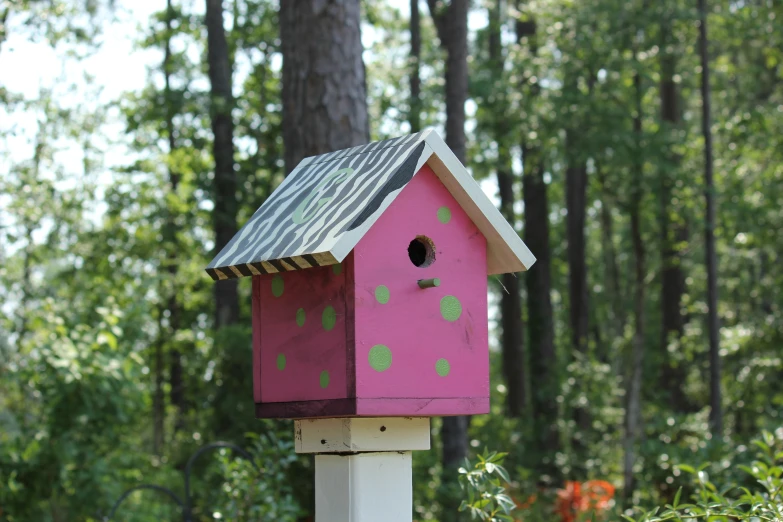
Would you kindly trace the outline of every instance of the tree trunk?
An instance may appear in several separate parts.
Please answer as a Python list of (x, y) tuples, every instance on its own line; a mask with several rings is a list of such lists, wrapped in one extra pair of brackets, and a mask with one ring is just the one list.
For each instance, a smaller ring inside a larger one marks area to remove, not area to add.
[(634, 292), (634, 314), (635, 326), (632, 344), (630, 370), (626, 387), (627, 396), (626, 401), (624, 449), (624, 487), (623, 494), (626, 505), (630, 504), (635, 485), (633, 468), (636, 453), (635, 449), (637, 444), (641, 426), (641, 398), (642, 370), (644, 354), (644, 330), (645, 326), (644, 317), (644, 290), (645, 252), (641, 232), (640, 202), (636, 200), (631, 210), (631, 232), (635, 265)]
[(704, 141), (704, 156), (705, 160), (704, 175), (706, 208), (705, 231), (705, 239), (707, 283), (708, 324), (710, 375), (710, 427), (714, 437), (722, 437), (723, 421), (721, 383), (721, 363), (719, 349), (719, 322), (717, 308), (718, 301), (717, 292), (717, 259), (714, 234), (716, 215), (714, 196), (711, 120), (711, 105), (709, 67), (706, 0), (698, 0), (698, 6), (700, 19), (699, 30), (699, 44), (701, 68), (702, 126)]
[[(569, 317), (572, 350), (582, 354), (587, 354), (589, 327), (588, 293), (587, 284), (585, 228), (586, 210), (587, 169), (579, 136), (584, 130), (575, 127), (569, 122), (565, 133), (566, 155), (566, 219), (567, 253), (569, 280)], [(577, 430), (572, 438), (572, 444), (577, 456), (575, 468), (577, 474), (581, 474), (584, 469), (581, 463), (586, 456), (584, 434), (589, 431), (591, 422), (589, 412), (583, 407), (577, 407), (572, 411)], [(576, 71), (572, 71), (564, 89), (574, 95), (578, 92)], [(593, 77), (591, 72), (589, 82), (593, 83)]]
[(445, 50), (447, 55), (445, 67), (446, 127), (446, 142), (459, 160), (464, 164), (466, 155), (465, 136), (465, 103), (467, 99), (468, 83), (468, 72), (467, 59), (468, 53), (467, 36), (468, 32), (467, 21), (469, 6), (469, 0), (452, 0), (448, 6), (439, 0), (428, 0), (429, 8), (433, 18), (441, 45)]
[[(214, 183), (214, 207), (213, 214), (215, 233), (215, 252), (219, 252), (237, 232), (237, 183), (234, 161), (233, 132), (234, 128), (231, 112), (233, 106), (232, 85), (232, 69), (223, 21), (223, 11), (222, 0), (206, 0), (206, 19), (208, 47), (208, 65), (211, 88), (211, 118), (214, 137), (213, 152), (215, 164)], [(239, 304), (236, 278), (215, 282), (216, 328), (237, 323), (239, 318)]]
[[(567, 162), (566, 173), (566, 210), (567, 257), (569, 270), (569, 307), (572, 349), (582, 354), (587, 354), (588, 334), (588, 301), (585, 232), (587, 169), (579, 151), (576, 137), (578, 132), (584, 132), (569, 127), (566, 131)], [(573, 411), (573, 417), (577, 427), (572, 443), (578, 457), (575, 469), (579, 475), (584, 471), (581, 462), (586, 456), (584, 434), (589, 431), (591, 422), (589, 412), (583, 407), (576, 407)], [(576, 90), (576, 82), (572, 81), (572, 89)]]
[[(500, 320), (502, 328), (501, 347), (503, 363), (502, 367), (507, 387), (506, 409), (509, 417), (520, 417), (526, 406), (526, 371), (524, 347), (524, 325), (522, 315), (521, 284), (517, 274), (509, 273), (501, 276), (502, 283), (500, 309)], [(493, 124), (493, 137), (498, 147), (498, 157), (496, 170), (501, 212), (508, 222), (515, 226), (516, 218), (514, 214), (515, 192), (515, 181), (512, 171), (512, 161), (508, 142), (509, 132), (507, 121), (503, 116), (503, 98), (499, 93), (492, 109), (495, 120)], [(502, 88), (504, 60), (502, 53), (501, 30), (501, 10), (504, 0), (498, 0), (494, 7), (489, 9), (489, 59), (495, 88)]]
[(537, 257), (535, 270), (526, 276), (530, 357), (530, 378), (533, 419), (538, 448), (542, 453), (543, 471), (551, 476), (558, 474), (553, 457), (561, 445), (557, 428), (558, 410), (556, 399), (559, 392), (556, 371), (557, 361), (554, 338), (553, 313), (551, 299), (551, 267), (548, 195), (548, 187), (544, 180), (544, 170), (539, 151), (523, 145), (523, 157), (524, 165), (523, 188), (526, 226), (524, 236), (525, 243)]
[(636, 150), (633, 173), (634, 183), (630, 213), (631, 227), (631, 236), (635, 266), (634, 289), (634, 313), (635, 327), (632, 342), (630, 369), (626, 386), (626, 399), (624, 453), (624, 498), (626, 505), (630, 505), (634, 487), (634, 476), (633, 467), (636, 457), (636, 447), (641, 429), (641, 386), (642, 388), (645, 333), (644, 302), (645, 298), (645, 250), (641, 230), (642, 181), (643, 173), (642, 114), (642, 94), (641, 76), (637, 70), (634, 74), (635, 102), (633, 127), (636, 141)]
[[(618, 339), (622, 337), (625, 326), (626, 316), (622, 299), (622, 289), (614, 237), (614, 224), (610, 205), (608, 183), (604, 170), (597, 164), (596, 173), (601, 189), (601, 203), (600, 216), (602, 244), (606, 274), (606, 285), (610, 303), (611, 319), (610, 331), (612, 339)], [(598, 354), (599, 359), (604, 362), (609, 362), (611, 358), (607, 347), (600, 347)]]
[[(551, 298), (551, 274), (550, 231), (548, 197), (548, 187), (544, 180), (545, 168), (540, 147), (528, 144), (523, 139), (522, 148), (523, 172), (522, 186), (525, 216), (524, 241), (538, 259), (532, 273), (525, 275), (527, 293), (529, 342), (530, 350), (530, 376), (531, 404), (536, 444), (541, 460), (540, 474), (554, 478), (560, 473), (555, 463), (555, 455), (560, 448), (560, 438), (557, 427), (558, 409), (556, 398), (560, 390), (556, 374), (557, 360), (554, 339), (554, 328)], [(521, 44), (523, 39), (527, 38), (531, 54), (536, 57), (538, 50), (536, 21), (532, 18), (526, 21), (518, 20), (515, 25), (517, 41)], [(538, 97), (540, 89), (538, 83), (529, 86), (530, 98)], [(522, 135), (526, 137), (528, 129), (523, 129)]]
[(360, 28), (360, 0), (325, 1), (321, 0), (280, 1), (280, 30), (283, 59), (282, 84), (283, 118), (283, 138), (285, 146), (285, 168), (288, 173), (305, 157), (356, 146), (369, 142), (369, 123), (366, 102), (365, 68), (362, 59), (362, 46)]
[[(569, 290), (571, 335), (572, 347), (579, 352), (586, 353), (587, 349), (588, 323), (588, 299), (586, 261), (585, 232), (587, 169), (582, 160), (576, 160), (572, 157), (566, 171), (566, 203), (567, 213), (566, 226), (568, 247), (567, 252), (569, 271)], [(573, 147), (573, 140), (566, 139), (568, 147)], [(570, 131), (571, 138), (575, 131)]]
[[(662, 319), (661, 350), (663, 365), (661, 375), (661, 388), (667, 392), (671, 403), (675, 411), (684, 412), (689, 409), (684, 389), (685, 369), (673, 362), (668, 347), (673, 340), (679, 343), (684, 334), (685, 319), (682, 313), (682, 302), (685, 291), (685, 277), (682, 264), (684, 258), (680, 245), (688, 241), (688, 231), (682, 215), (671, 203), (673, 195), (675, 178), (679, 170), (679, 159), (675, 151), (669, 151), (667, 165), (660, 171), (661, 237), (661, 315)], [(671, 43), (669, 22), (665, 19), (661, 25), (661, 84), (660, 88), (661, 116), (666, 129), (671, 137), (668, 142), (673, 145), (675, 141), (674, 132), (679, 128), (681, 121), (677, 84), (674, 79), (676, 68), (676, 58), (668, 48)]]
[[(508, 273), (501, 276), (502, 284), (500, 310), (502, 330), (501, 345), (503, 364), (503, 372), (507, 387), (506, 409), (509, 417), (520, 417), (526, 406), (526, 371), (524, 345), (524, 326), (522, 314), (521, 285), (518, 274)], [(497, 178), (501, 201), (501, 210), (503, 214), (510, 223), (514, 222), (513, 208), (514, 200), (514, 178), (510, 171), (511, 165), (510, 156), (501, 159), (505, 162), (499, 165), (497, 171)]]
[[(567, 256), (569, 271), (569, 312), (572, 348), (581, 353), (587, 352), (589, 321), (585, 231), (586, 211), (587, 169), (585, 151), (585, 147), (580, 138), (585, 131), (586, 121), (568, 122), (565, 130), (566, 160), (566, 211)], [(584, 71), (576, 67), (568, 71), (563, 93), (575, 100), (579, 95), (578, 81), (581, 74), (586, 73), (591, 95), (596, 75), (583, 64)], [(575, 31), (582, 30), (578, 26)]]
[(421, 96), (420, 69), (421, 47), (420, 19), (419, 0), (410, 0), (410, 35), (411, 39), (410, 62), (410, 111), (408, 119), (411, 127), (411, 132), (414, 133), (421, 131)]
[[(467, 24), (469, 0), (453, 0), (447, 5), (439, 0), (428, 0), (428, 6), (436, 27), (437, 33), (442, 46), (447, 53), (445, 72), (446, 122), (446, 143), (464, 165), (466, 157), (465, 132), (465, 104), (468, 92), (467, 39), (468, 29)], [(442, 456), (444, 493), (442, 497), (443, 521), (459, 520), (458, 509), (460, 502), (459, 488), (456, 484), (456, 470), (467, 455), (469, 417), (444, 417), (441, 434), (443, 445), (443, 452)]]
[(153, 409), (153, 454), (160, 457), (163, 453), (165, 432), (164, 430), (165, 422), (164, 367), (164, 343), (163, 310), (158, 308), (158, 338), (155, 343), (154, 348), (153, 372), (154, 376)]
[[(182, 356), (176, 341), (177, 333), (181, 327), (181, 316), (178, 298), (177, 274), (178, 270), (177, 260), (180, 250), (178, 244), (178, 228), (176, 222), (175, 210), (168, 207), (166, 229), (164, 235), (169, 251), (167, 257), (169, 279), (167, 289), (169, 296), (167, 301), (169, 332), (168, 338), (170, 345), (169, 356), (170, 362), (169, 377), (170, 389), (169, 394), (171, 403), (176, 409), (176, 417), (174, 423), (174, 432), (179, 431), (184, 426), (184, 417), (186, 406), (182, 366)], [(167, 0), (166, 7), (166, 32), (163, 67), (164, 75), (164, 95), (166, 106), (166, 128), (170, 161), (177, 147), (174, 126), (174, 100), (172, 100), (171, 81), (172, 70), (171, 61), (171, 49), (172, 27), (174, 15), (171, 0)], [(180, 176), (171, 166), (171, 160), (168, 167), (170, 191), (176, 198)], [(158, 403), (158, 407), (166, 407)]]

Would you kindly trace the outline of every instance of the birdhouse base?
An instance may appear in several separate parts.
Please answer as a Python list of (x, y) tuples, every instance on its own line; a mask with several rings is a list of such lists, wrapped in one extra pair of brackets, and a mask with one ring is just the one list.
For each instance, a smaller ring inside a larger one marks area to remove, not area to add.
[(341, 418), (296, 420), (295, 425), (295, 441), (297, 453), (315, 453), (315, 496), (316, 522), (412, 522), (412, 450), (425, 450), (430, 448), (430, 418), (390, 417), (386, 418)]
[(435, 398), (358, 398), (284, 402), (255, 403), (256, 418), (286, 418), (290, 419), (305, 418), (362, 417), (382, 417), (409, 416), (413, 413), (430, 417), (437, 416), (478, 415), (490, 413), (489, 396), (483, 397)]

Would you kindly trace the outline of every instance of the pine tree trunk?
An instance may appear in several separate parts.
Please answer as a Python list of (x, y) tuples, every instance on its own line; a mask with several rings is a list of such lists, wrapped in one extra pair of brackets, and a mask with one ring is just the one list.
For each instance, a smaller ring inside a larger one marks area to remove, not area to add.
[[(567, 213), (566, 226), (568, 250), (570, 316), (572, 348), (585, 354), (587, 350), (588, 322), (588, 299), (586, 261), (585, 228), (586, 206), (587, 171), (586, 167), (581, 159), (574, 159), (575, 154), (571, 154), (572, 158), (566, 170), (566, 203)], [(566, 138), (569, 147), (573, 147), (573, 139)], [(570, 131), (569, 134), (573, 137), (575, 131)]]
[(446, 125), (446, 142), (459, 160), (464, 164), (466, 156), (465, 125), (465, 103), (467, 99), (468, 85), (468, 72), (467, 59), (468, 53), (467, 36), (468, 32), (467, 21), (469, 6), (469, 0), (452, 0), (448, 6), (438, 0), (428, 0), (429, 8), (436, 26), (437, 33), (442, 46), (447, 53), (445, 69)]
[(530, 381), (532, 412), (537, 445), (542, 457), (542, 471), (548, 476), (556, 476), (558, 471), (553, 459), (560, 446), (560, 439), (557, 427), (558, 409), (556, 398), (559, 392), (556, 372), (557, 362), (554, 338), (553, 313), (551, 299), (551, 266), (548, 195), (548, 187), (544, 180), (544, 169), (539, 151), (523, 145), (524, 174), (523, 187), (525, 213), (525, 225), (524, 241), (537, 258), (535, 270), (526, 275), (530, 356)]
[[(688, 229), (681, 214), (671, 203), (674, 191), (674, 180), (679, 169), (679, 158), (675, 152), (669, 151), (667, 164), (660, 172), (661, 187), (660, 192), (661, 214), (660, 218), (661, 228), (661, 307), (662, 327), (660, 348), (663, 362), (661, 377), (661, 386), (669, 395), (670, 401), (675, 411), (684, 412), (689, 409), (684, 389), (685, 369), (673, 363), (668, 347), (672, 341), (679, 342), (684, 335), (685, 319), (682, 312), (682, 300), (686, 290), (684, 270), (682, 266), (683, 256), (680, 245), (688, 241)], [(661, 23), (661, 78), (660, 95), (662, 119), (672, 137), (669, 141), (673, 145), (675, 141), (673, 134), (679, 128), (681, 121), (677, 84), (674, 79), (676, 68), (676, 57), (667, 48), (671, 42), (669, 22), (666, 20)]]
[(365, 68), (362, 59), (362, 47), (360, 27), (360, 0), (325, 1), (321, 0), (298, 0), (280, 2), (280, 31), (283, 57), (282, 86), (283, 112), (283, 138), (285, 146), (285, 168), (288, 173), (305, 157), (356, 146), (369, 142), (369, 124), (366, 101)]
[[(585, 229), (587, 197), (587, 170), (585, 149), (580, 136), (586, 131), (581, 127), (589, 123), (584, 121), (567, 122), (565, 130), (566, 160), (566, 215), (567, 254), (569, 277), (569, 314), (572, 349), (581, 353), (586, 353), (588, 345), (589, 321)], [(581, 75), (586, 74), (591, 95), (596, 75), (585, 65), (572, 67), (570, 71), (566, 72), (567, 76), (564, 86), (564, 95), (576, 100), (579, 96), (578, 82)], [(585, 416), (579, 424), (584, 428)], [(576, 27), (576, 32), (582, 31), (582, 27)], [(577, 410), (577, 418), (582, 416)]]
[(154, 346), (153, 374), (154, 378), (153, 405), (153, 454), (157, 456), (162, 456), (163, 452), (165, 437), (165, 404), (164, 383), (165, 379), (164, 356), (164, 342), (163, 311), (161, 307), (158, 310), (158, 327), (159, 333)]
[[(587, 283), (585, 229), (586, 211), (587, 169), (579, 137), (582, 130), (569, 123), (565, 130), (566, 158), (567, 164), (565, 173), (567, 254), (569, 281), (569, 319), (571, 334), (571, 347), (573, 351), (583, 354), (587, 354), (589, 327), (588, 292)], [(584, 458), (586, 449), (583, 435), (590, 430), (590, 414), (584, 407), (577, 407), (572, 411), (577, 430), (572, 438), (572, 443), (577, 457), (575, 467), (577, 475), (582, 474), (584, 469), (581, 463)], [(565, 88), (569, 95), (574, 96), (578, 93), (576, 70), (567, 80)], [(591, 72), (589, 82), (593, 83), (593, 77)]]
[[(500, 307), (500, 320), (502, 328), (501, 345), (504, 377), (507, 385), (506, 408), (507, 414), (512, 417), (520, 417), (526, 406), (526, 370), (524, 346), (524, 326), (522, 314), (521, 285), (518, 274), (508, 273), (501, 276), (502, 285)], [(499, 93), (492, 109), (495, 118), (493, 133), (493, 137), (498, 146), (498, 157), (496, 171), (500, 202), (500, 209), (506, 220), (514, 226), (517, 220), (514, 214), (515, 192), (515, 180), (512, 170), (512, 161), (508, 141), (510, 130), (503, 112), (504, 108), (503, 98)], [(499, 0), (489, 11), (489, 56), (493, 77), (493, 84), (496, 89), (502, 89), (504, 60), (502, 52), (501, 29), (501, 11), (504, 0)]]
[(411, 40), (410, 61), (410, 111), (408, 119), (411, 127), (411, 132), (414, 133), (421, 131), (421, 92), (420, 73), (421, 43), (420, 20), (419, 0), (410, 0), (410, 36)]
[(630, 367), (626, 388), (626, 401), (624, 451), (624, 484), (623, 495), (627, 507), (630, 503), (635, 486), (633, 466), (635, 462), (636, 448), (641, 426), (641, 386), (643, 377), (642, 372), (643, 367), (645, 326), (644, 317), (644, 302), (645, 294), (644, 290), (645, 252), (641, 232), (640, 202), (636, 200), (631, 210), (631, 235), (635, 267), (634, 290), (634, 319), (635, 325), (632, 343)]
[[(566, 210), (567, 259), (569, 270), (569, 312), (572, 350), (583, 354), (587, 354), (588, 338), (588, 301), (585, 234), (587, 173), (586, 166), (577, 149), (576, 136), (579, 131), (569, 127), (566, 131), (566, 141), (568, 164), (566, 171)], [(572, 415), (578, 429), (571, 441), (578, 458), (575, 468), (578, 475), (583, 472), (582, 461), (585, 457), (586, 446), (583, 437), (590, 429), (590, 413), (583, 407), (575, 407)], [(575, 82), (571, 88), (575, 89)]]
[(711, 121), (710, 70), (709, 66), (706, 0), (698, 0), (698, 6), (700, 18), (699, 31), (699, 44), (701, 68), (702, 126), (704, 141), (704, 155), (705, 159), (704, 176), (706, 208), (705, 231), (705, 239), (707, 282), (708, 324), (710, 375), (710, 427), (714, 437), (722, 437), (723, 425), (722, 394), (721, 389), (721, 363), (719, 349), (719, 322), (717, 310), (718, 299), (717, 294), (717, 258), (714, 234), (716, 216), (713, 175), (713, 163)]
[(630, 370), (627, 376), (624, 449), (624, 485), (623, 494), (626, 505), (630, 505), (635, 484), (633, 468), (636, 457), (636, 448), (641, 428), (641, 394), (645, 341), (645, 316), (644, 312), (645, 292), (645, 250), (641, 230), (642, 181), (643, 173), (642, 118), (643, 113), (641, 75), (637, 71), (634, 75), (635, 101), (633, 126), (636, 142), (635, 166), (632, 173), (634, 180), (630, 213), (631, 229), (631, 236), (635, 269), (634, 286), (634, 319), (635, 325), (631, 351)]
[[(600, 216), (602, 244), (606, 274), (606, 288), (610, 303), (611, 319), (611, 325), (610, 334), (613, 339), (621, 339), (625, 327), (626, 315), (623, 304), (621, 282), (614, 236), (614, 225), (610, 203), (608, 183), (604, 170), (597, 164), (596, 173), (601, 189), (601, 201)], [(610, 358), (607, 347), (601, 347), (598, 356), (604, 362), (609, 362)]]
[[(208, 51), (207, 55), (211, 93), (211, 118), (214, 137), (213, 150), (215, 169), (213, 184), (214, 188), (214, 207), (213, 214), (215, 233), (215, 252), (219, 252), (237, 232), (237, 181), (234, 167), (233, 126), (231, 111), (234, 103), (232, 93), (232, 68), (224, 26), (222, 0), (206, 0), (206, 18)], [(215, 282), (216, 328), (237, 323), (239, 318), (239, 304), (236, 278)]]
[[(556, 372), (557, 360), (554, 339), (554, 328), (551, 298), (551, 274), (550, 231), (548, 197), (548, 187), (544, 179), (545, 168), (540, 147), (532, 145), (523, 140), (522, 145), (523, 174), (522, 183), (525, 217), (524, 240), (537, 259), (534, 271), (525, 275), (527, 294), (529, 343), (530, 349), (530, 376), (531, 406), (536, 444), (535, 451), (539, 452), (541, 463), (540, 474), (555, 478), (559, 472), (554, 459), (560, 447), (560, 438), (557, 427), (558, 409), (556, 398), (559, 392)], [(515, 22), (516, 39), (521, 45), (526, 37), (534, 60), (538, 51), (536, 19), (530, 19)], [(531, 98), (538, 97), (540, 90), (538, 83), (530, 85), (525, 84), (520, 86), (523, 92), (527, 89)], [(528, 135), (531, 129), (523, 129), (522, 136)]]
[[(524, 344), (524, 326), (522, 314), (521, 284), (517, 273), (508, 273), (501, 276), (502, 283), (500, 309), (500, 319), (502, 327), (501, 346), (503, 365), (503, 372), (507, 387), (506, 407), (509, 417), (520, 417), (525, 409), (527, 401), (526, 394), (526, 370)], [(509, 154), (501, 154), (499, 158), (503, 163), (499, 164), (497, 171), (497, 179), (501, 202), (501, 210), (504, 216), (511, 223), (515, 223), (513, 208), (515, 198), (514, 193), (514, 178), (510, 171), (511, 167), (511, 160)]]
[[(169, 330), (169, 381), (170, 387), (169, 394), (171, 403), (176, 409), (176, 415), (174, 423), (174, 432), (179, 431), (184, 425), (184, 417), (186, 406), (181, 353), (176, 341), (177, 333), (181, 327), (181, 316), (178, 298), (179, 289), (176, 282), (177, 278), (178, 267), (176, 258), (179, 253), (178, 236), (178, 230), (174, 209), (167, 209), (167, 221), (164, 235), (168, 251), (167, 259), (169, 279), (167, 289), (169, 295), (167, 303)], [(169, 151), (169, 156), (172, 157), (177, 148), (174, 126), (175, 111), (171, 88), (171, 49), (172, 27), (174, 15), (171, 0), (167, 0), (166, 9), (166, 36), (165, 40), (163, 68), (164, 74), (164, 95), (166, 106), (166, 128)], [(172, 194), (176, 194), (179, 186), (180, 174), (169, 166), (169, 187)]]

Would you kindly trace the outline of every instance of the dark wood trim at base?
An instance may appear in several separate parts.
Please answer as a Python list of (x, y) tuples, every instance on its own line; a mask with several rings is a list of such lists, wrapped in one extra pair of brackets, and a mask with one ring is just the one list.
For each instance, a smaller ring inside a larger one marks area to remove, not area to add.
[(351, 417), (356, 415), (356, 400), (352, 398), (348, 399), (335, 399), (312, 401), (303, 401), (279, 403), (256, 403), (255, 408), (256, 418), (274, 418), (291, 419), (325, 417)]
[(466, 415), (479, 415), (489, 413), (489, 397), (457, 397), (455, 398), (360, 398), (332, 399), (328, 400), (269, 403), (256, 403), (256, 418), (274, 418), (293, 419), (335, 417), (424, 417)]

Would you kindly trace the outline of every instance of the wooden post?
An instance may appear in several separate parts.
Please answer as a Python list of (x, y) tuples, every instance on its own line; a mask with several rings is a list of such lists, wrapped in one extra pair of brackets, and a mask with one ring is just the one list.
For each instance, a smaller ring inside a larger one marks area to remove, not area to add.
[(430, 449), (430, 418), (393, 417), (389, 418), (342, 418), (295, 420), (296, 453), (315, 453), (315, 479), (316, 522), (412, 522), (412, 451)]

